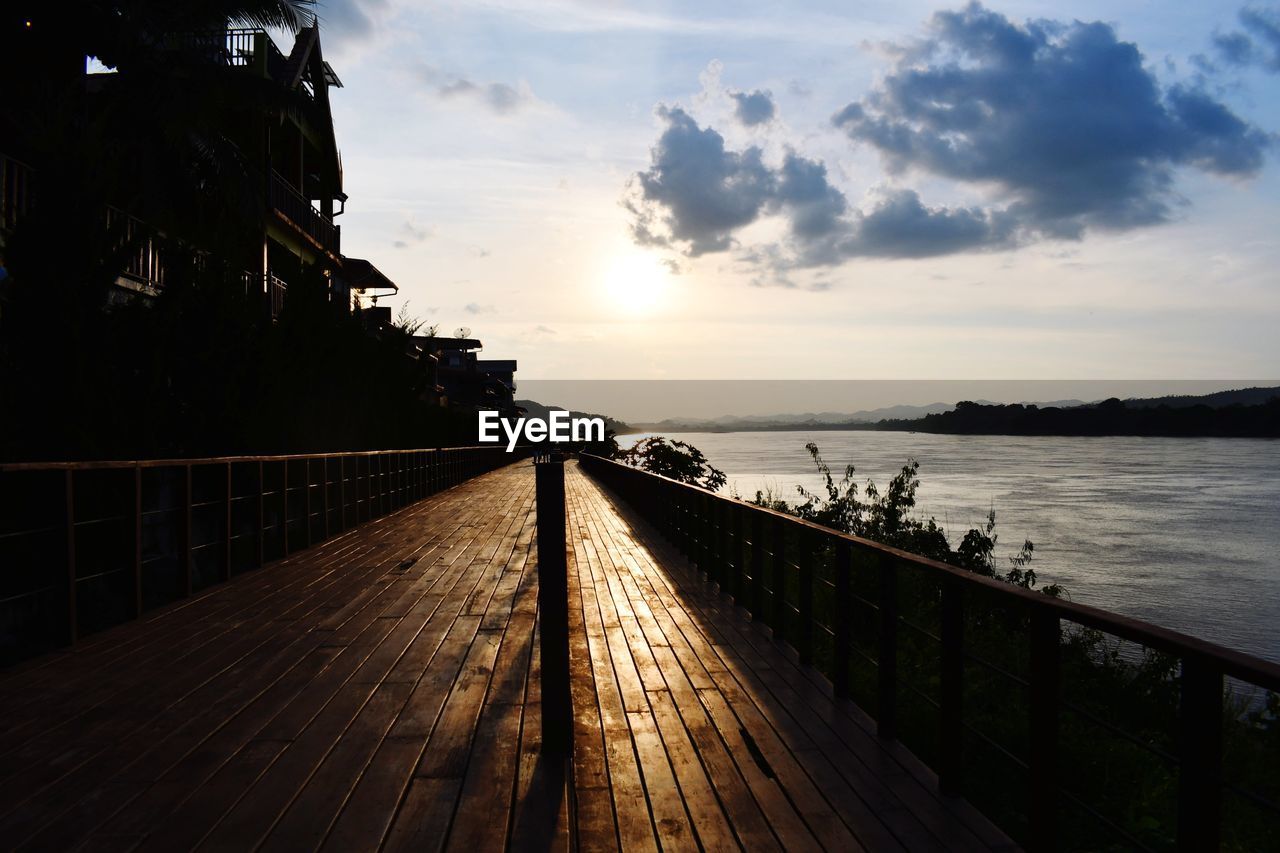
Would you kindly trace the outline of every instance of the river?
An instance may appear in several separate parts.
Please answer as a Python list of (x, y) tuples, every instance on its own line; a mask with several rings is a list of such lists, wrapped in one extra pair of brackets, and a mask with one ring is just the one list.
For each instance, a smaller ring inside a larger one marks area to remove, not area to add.
[[(934, 517), (948, 530), (953, 545), (995, 507), (1001, 561), (1029, 538), (1035, 545), (1033, 564), (1042, 583), (1062, 583), (1072, 600), (1110, 609), (1280, 662), (1280, 440), (1203, 438), (959, 436), (867, 431), (669, 434), (699, 448), (744, 498), (769, 487), (794, 500), (797, 483), (816, 490), (821, 483), (804, 444), (815, 441), (838, 478), (846, 464), (855, 464), (860, 483), (870, 478), (883, 487), (910, 456), (920, 461), (919, 513)], [(623, 436), (624, 448), (642, 436)]]

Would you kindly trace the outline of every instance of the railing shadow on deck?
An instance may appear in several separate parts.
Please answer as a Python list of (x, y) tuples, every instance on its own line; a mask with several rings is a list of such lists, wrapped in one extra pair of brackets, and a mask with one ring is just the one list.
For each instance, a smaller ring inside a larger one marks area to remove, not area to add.
[(0, 667), (26, 659), (186, 597), (473, 478), (528, 456), (492, 446), (278, 456), (252, 456), (109, 462), (17, 463), (0, 465)]
[[(881, 738), (901, 741), (936, 772), (941, 792), (965, 796), (1015, 839), (1033, 849), (1260, 849), (1280, 832), (1280, 782), (1274, 774), (1277, 729), (1260, 732), (1252, 741), (1246, 712), (1269, 693), (1280, 692), (1280, 666), (1148, 623), (1026, 590), (598, 457), (583, 455), (580, 467), (620, 497), (702, 573), (807, 663), (829, 678), (834, 696), (851, 699), (875, 720)], [(1162, 679), (1136, 685), (1125, 679), (1121, 645), (1168, 663)], [(1112, 662), (1093, 660), (1101, 648), (1118, 654)]]

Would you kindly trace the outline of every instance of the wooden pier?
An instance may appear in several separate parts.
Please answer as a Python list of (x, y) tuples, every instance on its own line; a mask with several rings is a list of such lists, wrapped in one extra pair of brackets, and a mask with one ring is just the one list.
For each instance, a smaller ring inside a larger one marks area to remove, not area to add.
[(534, 466), (523, 461), (474, 478), (257, 570), (0, 673), (0, 840), (16, 849), (301, 850), (681, 849), (1012, 850), (1010, 841), (962, 799), (940, 795), (934, 774), (897, 742), (877, 736), (875, 723), (742, 610), (573, 462), (566, 466), (573, 751), (568, 765), (541, 750)]

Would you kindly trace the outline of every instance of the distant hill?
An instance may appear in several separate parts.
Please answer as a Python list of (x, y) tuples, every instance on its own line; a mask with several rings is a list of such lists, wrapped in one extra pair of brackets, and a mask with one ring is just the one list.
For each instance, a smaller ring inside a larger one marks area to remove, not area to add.
[[(1213, 404), (1236, 399), (1228, 395), (1239, 392), (1208, 395), (1203, 398), (1173, 398), (1178, 404), (1146, 400), (1123, 401), (1115, 398), (1084, 406), (1066, 407), (1041, 407), (1033, 404), (989, 405), (967, 401), (959, 403), (953, 410), (916, 419), (883, 420), (874, 426), (879, 430), (974, 435), (1166, 436), (1199, 437), (1280, 437), (1280, 388), (1272, 389), (1243, 389), (1251, 392), (1270, 391), (1265, 402), (1249, 405), (1232, 402), (1217, 406), (1199, 400), (1208, 398)], [(1259, 399), (1255, 393), (1242, 399)]]
[(671, 418), (656, 422), (635, 424), (636, 429), (653, 432), (727, 432), (750, 431), (781, 431), (799, 429), (835, 430), (867, 427), (887, 418), (916, 418), (953, 409), (953, 405), (939, 402), (920, 406), (900, 405), (876, 409), (841, 413), (837, 412), (738, 416), (726, 415), (711, 419), (687, 418)]
[(1161, 406), (1172, 408), (1182, 408), (1201, 405), (1216, 409), (1234, 405), (1250, 406), (1264, 404), (1274, 397), (1280, 396), (1280, 386), (1273, 387), (1254, 387), (1218, 392), (1200, 396), (1176, 395), (1154, 398), (1128, 399), (1124, 401), (1127, 408), (1153, 408)]
[(525, 409), (529, 415), (545, 420), (549, 419), (550, 411), (569, 411), (570, 417), (603, 417), (607, 429), (613, 430), (615, 434), (620, 435), (636, 432), (637, 430), (628, 424), (605, 415), (566, 410), (558, 406), (548, 406), (532, 400), (515, 400), (514, 405)]
[[(1233, 407), (1257, 407), (1280, 395), (1280, 386), (1243, 388), (1198, 396), (1187, 395), (1100, 401), (1073, 399), (1005, 405), (986, 400), (966, 401), (964, 405), (980, 407), (968, 410), (962, 418), (954, 415), (957, 405), (938, 402), (920, 406), (900, 405), (860, 411), (736, 416), (728, 415), (712, 418), (670, 418), (656, 422), (637, 422), (633, 431), (660, 432), (741, 432), (805, 430), (818, 431), (878, 429), (941, 432), (1005, 432), (1020, 434), (1255, 435), (1269, 435), (1267, 426), (1243, 423), (1251, 416), (1239, 413), (1215, 417), (1212, 412)], [(1134, 415), (1126, 419), (1102, 418), (1089, 412), (1118, 403)], [(1136, 416), (1138, 412), (1166, 412), (1185, 409), (1203, 410), (1197, 415)]]

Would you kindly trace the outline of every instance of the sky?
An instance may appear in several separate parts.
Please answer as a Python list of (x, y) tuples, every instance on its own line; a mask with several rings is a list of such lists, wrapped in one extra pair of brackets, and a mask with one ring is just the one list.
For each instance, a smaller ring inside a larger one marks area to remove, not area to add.
[(349, 201), (340, 220), (345, 255), (368, 258), (400, 285), (400, 296), (383, 301), (451, 334), (462, 326), (484, 341), (486, 357), (519, 359), (518, 379), (1208, 379), (1273, 377), (1280, 362), (1280, 169), (1280, 5), (1008, 2), (979, 5), (896, 2), (632, 4), (618, 0), (487, 0), (422, 4), (394, 0), (321, 0), (318, 9), (326, 55), (345, 85), (331, 94)]

